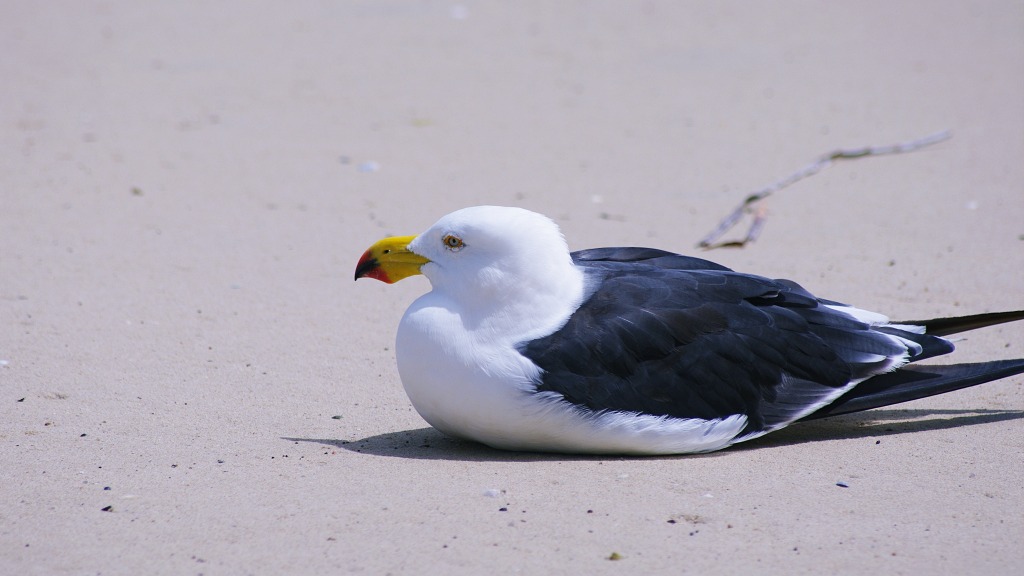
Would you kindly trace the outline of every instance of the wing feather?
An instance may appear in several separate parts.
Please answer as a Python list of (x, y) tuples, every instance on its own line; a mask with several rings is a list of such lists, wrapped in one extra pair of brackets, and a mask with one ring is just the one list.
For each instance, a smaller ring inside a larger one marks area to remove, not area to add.
[(825, 406), (861, 379), (889, 370), (907, 360), (909, 346), (901, 341), (906, 335), (910, 343), (940, 339), (890, 328), (879, 330), (842, 311), (842, 304), (818, 299), (794, 282), (738, 273), (704, 260), (643, 248), (605, 248), (573, 253), (576, 264), (584, 269), (592, 292), (563, 327), (547, 337), (520, 344), (519, 350), (542, 369), (537, 392), (560, 395), (567, 402), (594, 411), (619, 411), (670, 417), (714, 419), (743, 414), (749, 419), (742, 435), (753, 436), (789, 423)]

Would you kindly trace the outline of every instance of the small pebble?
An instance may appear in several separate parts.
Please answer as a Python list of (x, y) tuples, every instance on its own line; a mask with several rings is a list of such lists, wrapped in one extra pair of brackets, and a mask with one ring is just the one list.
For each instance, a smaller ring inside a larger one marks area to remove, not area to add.
[(848, 488), (850, 486), (845, 482), (843, 482), (841, 481), (836, 483), (836, 486), (844, 488)]

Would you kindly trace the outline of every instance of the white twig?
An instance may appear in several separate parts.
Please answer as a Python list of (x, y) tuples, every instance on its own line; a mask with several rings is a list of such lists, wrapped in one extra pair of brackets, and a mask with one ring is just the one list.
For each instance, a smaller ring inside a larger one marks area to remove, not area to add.
[[(869, 156), (875, 156), (911, 152), (947, 139), (951, 137), (949, 129), (911, 141), (883, 146), (871, 146), (847, 149), (838, 149), (821, 156), (815, 161), (780, 180), (750, 194), (728, 215), (724, 218), (714, 230), (698, 242), (697, 246), (707, 250), (724, 247), (742, 247), (756, 240), (765, 223), (765, 213), (762, 207), (754, 211), (754, 205), (764, 200), (774, 193), (803, 179), (813, 175), (832, 165), (837, 160), (853, 159)], [(754, 213), (754, 219), (745, 237), (740, 240), (718, 242), (719, 238), (739, 223), (745, 214)]]

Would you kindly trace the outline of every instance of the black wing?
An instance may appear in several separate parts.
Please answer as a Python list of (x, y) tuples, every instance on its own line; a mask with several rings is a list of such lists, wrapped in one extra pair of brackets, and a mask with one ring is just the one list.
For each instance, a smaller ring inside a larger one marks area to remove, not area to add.
[(1024, 373), (1024, 358), (977, 363), (925, 366), (914, 365), (871, 378), (833, 402), (803, 419), (810, 420), (856, 412), (944, 393), (969, 387), (1018, 374)]
[[(616, 410), (677, 417), (711, 419), (744, 413), (749, 421), (742, 435), (773, 429), (797, 419), (854, 380), (886, 370), (908, 347), (848, 315), (834, 310), (795, 283), (738, 273), (704, 260), (644, 248), (610, 248), (573, 253), (574, 261), (584, 269), (593, 292), (562, 328), (549, 336), (521, 344), (520, 351), (544, 370), (536, 390), (561, 394), (568, 402), (594, 410)], [(885, 331), (910, 340), (911, 354), (924, 356), (950, 352), (953, 347), (943, 339), (889, 329)]]

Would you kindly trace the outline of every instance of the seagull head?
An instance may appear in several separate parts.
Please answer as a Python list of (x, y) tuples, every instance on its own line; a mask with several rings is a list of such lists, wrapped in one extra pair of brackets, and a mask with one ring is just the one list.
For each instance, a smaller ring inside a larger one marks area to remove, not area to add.
[(392, 283), (417, 274), (426, 275), (435, 290), (470, 291), (478, 296), (498, 290), (538, 288), (530, 285), (552, 275), (555, 279), (564, 268), (573, 266), (565, 240), (556, 224), (545, 216), (520, 208), (489, 206), (477, 206), (456, 211), (445, 216), (420, 235), (385, 238), (372, 245), (359, 260), (355, 273), (355, 279), (366, 277)]

